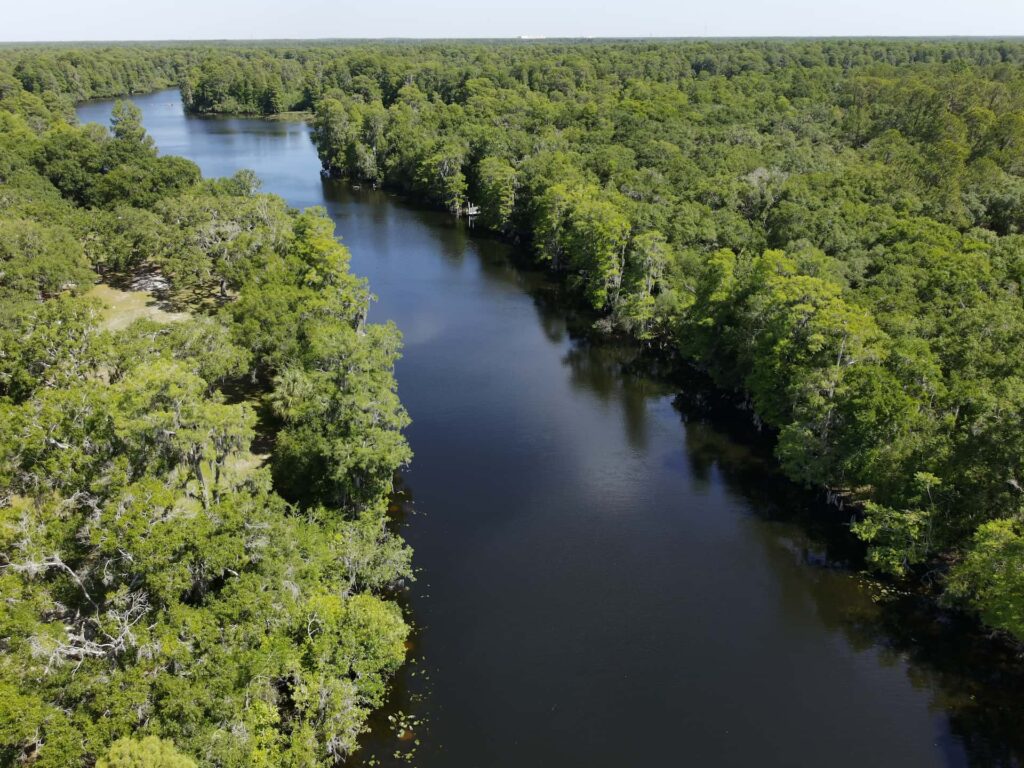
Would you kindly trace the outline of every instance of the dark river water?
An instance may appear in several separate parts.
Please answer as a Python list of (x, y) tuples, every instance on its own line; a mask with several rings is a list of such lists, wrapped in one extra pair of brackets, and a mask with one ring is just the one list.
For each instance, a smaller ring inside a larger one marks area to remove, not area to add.
[[(413, 753), (412, 764), (431, 768), (687, 766), (880, 766), (1019, 765), (1024, 730), (1013, 682), (954, 620), (928, 615), (911, 596), (888, 597), (856, 573), (856, 551), (812, 498), (780, 480), (744, 418), (706, 407), (703, 386), (660, 382), (631, 367), (629, 350), (578, 334), (555, 289), (542, 275), (513, 267), (513, 249), (439, 212), (420, 209), (387, 194), (323, 179), (304, 123), (185, 117), (176, 90), (136, 98), (161, 152), (192, 158), (208, 177), (253, 168), (271, 191), (297, 207), (325, 205), (350, 251), (354, 272), (367, 277), (379, 299), (369, 319), (395, 321), (405, 335), (405, 353), (397, 368), (400, 394), (414, 421), (407, 433), (416, 457), (404, 478), (404, 535), (414, 548), (418, 579), (407, 595), (409, 617), (416, 627), (410, 665), (398, 676), (388, 709), (376, 717), (360, 760), (395, 764), (394, 752)], [(111, 102), (92, 102), (79, 107), (80, 120), (107, 123)], [(402, 740), (387, 717), (416, 719)]]

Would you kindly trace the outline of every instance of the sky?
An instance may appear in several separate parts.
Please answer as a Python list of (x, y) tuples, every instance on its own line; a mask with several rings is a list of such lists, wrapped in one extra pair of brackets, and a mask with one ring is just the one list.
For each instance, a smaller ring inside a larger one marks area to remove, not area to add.
[(158, 40), (322, 38), (578, 37), (857, 36), (1024, 36), (1024, 0), (614, 0), (522, 0), (498, 2), (463, 0), (0, 0), (0, 41)]

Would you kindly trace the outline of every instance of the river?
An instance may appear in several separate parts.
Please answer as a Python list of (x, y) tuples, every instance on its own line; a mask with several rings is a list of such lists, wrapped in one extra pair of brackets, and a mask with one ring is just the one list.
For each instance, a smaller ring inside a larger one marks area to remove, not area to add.
[[(396, 369), (401, 397), (413, 420), (407, 434), (416, 457), (403, 478), (403, 534), (414, 549), (418, 578), (406, 597), (416, 631), (409, 664), (396, 680), (388, 710), (375, 718), (361, 760), (397, 763), (392, 753), (416, 751), (410, 762), (425, 768), (688, 766), (901, 766), (1018, 765), (1023, 752), (1020, 714), (1011, 685), (962, 632), (934, 620), (910, 597), (880, 600), (880, 589), (846, 566), (851, 556), (812, 497), (782, 481), (744, 418), (704, 407), (699, 385), (677, 402), (678, 389), (630, 367), (630, 350), (578, 334), (554, 287), (543, 275), (513, 266), (513, 248), (439, 212), (412, 206), (389, 194), (322, 179), (305, 123), (186, 117), (176, 90), (135, 98), (162, 153), (189, 157), (210, 177), (253, 168), (270, 191), (297, 207), (325, 206), (352, 255), (352, 265), (379, 297), (369, 319), (395, 321), (404, 334), (405, 352)], [(111, 101), (80, 105), (80, 120), (108, 123)], [(411, 733), (399, 741), (387, 717), (416, 717)]]

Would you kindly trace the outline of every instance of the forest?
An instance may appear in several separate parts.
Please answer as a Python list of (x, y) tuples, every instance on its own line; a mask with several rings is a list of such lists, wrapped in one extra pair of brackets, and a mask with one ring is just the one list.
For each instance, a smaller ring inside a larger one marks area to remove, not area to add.
[(528, 247), (612, 327), (659, 351), (694, 363), (739, 397), (761, 425), (777, 433), (777, 459), (793, 480), (823, 489), (855, 515), (852, 531), (867, 543), (869, 565), (895, 577), (917, 576), (938, 585), (945, 602), (979, 612), (987, 624), (1024, 638), (1024, 357), (1024, 46), (1019, 43), (894, 41), (752, 42), (729, 43), (436, 44), (214, 52), (178, 73), (187, 107), (197, 112), (312, 110), (315, 142), (327, 173), (392, 187), (457, 213), (479, 205), (481, 224)]
[[(7, 752), (66, 766), (137, 730), (223, 764), (317, 764), (350, 750), (366, 709), (379, 703), (387, 673), (401, 662), (405, 627), (386, 590), (409, 575), (408, 552), (383, 524), (392, 471), (409, 459), (390, 369), (399, 348), (395, 328), (363, 325), (368, 288), (346, 272), (346, 255), (322, 215), (288, 211), (249, 176), (205, 182), (187, 161), (155, 154), (129, 105), (122, 106), (111, 135), (71, 125), (73, 100), (179, 86), (187, 109), (197, 114), (308, 113), (325, 173), (395, 190), (460, 215), (479, 206), (476, 224), (525, 247), (598, 317), (599, 329), (628, 335), (653, 354), (699, 367), (774, 436), (777, 460), (792, 480), (821, 490), (850, 513), (852, 534), (866, 542), (868, 566), (887, 578), (928, 585), (945, 605), (976, 614), (989, 627), (1024, 640), (1024, 42), (891, 40), (753, 41), (221, 44), (0, 49), (3, 337), (0, 466), (6, 488), (3, 585), (8, 594), (2, 700), (25, 717), (0, 716)], [(194, 310), (187, 323), (103, 331), (96, 303), (81, 295), (92, 282), (156, 269)], [(238, 473), (258, 436), (273, 443), (266, 470)], [(203, 695), (176, 695), (184, 668)], [(91, 719), (100, 710), (121, 713), (100, 726)], [(257, 675), (238, 670), (271, 664), (274, 671)]]
[(941, 584), (944, 601), (977, 610), (988, 624), (1024, 638), (1024, 465), (1024, 293), (1024, 46), (996, 43), (751, 42), (722, 45), (699, 43), (391, 47), (378, 50), (323, 51), (211, 56), (181, 77), (192, 110), (313, 109), (314, 139), (326, 172), (399, 189), (457, 213), (474, 204), (483, 225), (525, 244), (611, 326), (658, 350), (691, 361), (739, 396), (761, 424), (777, 433), (777, 458), (793, 480), (823, 489), (856, 515), (852, 528), (867, 544), (870, 566), (897, 577), (916, 575)]
[[(66, 92), (46, 89), (36, 96), (7, 71), (0, 78), (0, 587), (0, 764), (43, 766), (333, 766), (355, 749), (369, 712), (381, 704), (389, 676), (403, 663), (408, 628), (394, 595), (410, 575), (410, 550), (388, 527), (387, 507), (395, 471), (411, 458), (401, 431), (408, 422), (391, 372), (402, 342), (394, 326), (367, 324), (370, 288), (348, 271), (349, 256), (322, 210), (296, 211), (259, 190), (260, 181), (247, 171), (228, 179), (204, 180), (192, 161), (159, 154), (131, 102), (117, 102), (110, 127), (76, 126)], [(171, 308), (124, 324), (93, 288), (139, 285), (140, 279)], [(119, 65), (100, 90), (156, 84), (145, 71), (137, 81)]]

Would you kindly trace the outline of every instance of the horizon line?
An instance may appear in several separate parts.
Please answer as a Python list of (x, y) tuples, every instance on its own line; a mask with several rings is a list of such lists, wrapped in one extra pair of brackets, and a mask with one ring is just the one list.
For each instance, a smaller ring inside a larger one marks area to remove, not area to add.
[(851, 35), (831, 34), (809, 35), (760, 35), (734, 34), (712, 35), (546, 35), (524, 34), (509, 36), (457, 36), (435, 37), (392, 36), (243, 38), (218, 37), (202, 38), (150, 38), (31, 40), (0, 40), (0, 46), (32, 45), (129, 44), (235, 43), (344, 43), (367, 42), (507, 42), (533, 43), (578, 41), (596, 41), (629, 42), (638, 41), (671, 42), (758, 41), (864, 41), (881, 40), (957, 41), (988, 40), (1024, 41), (1024, 32), (1012, 34), (864, 34)]

